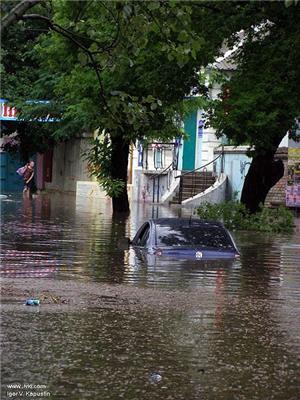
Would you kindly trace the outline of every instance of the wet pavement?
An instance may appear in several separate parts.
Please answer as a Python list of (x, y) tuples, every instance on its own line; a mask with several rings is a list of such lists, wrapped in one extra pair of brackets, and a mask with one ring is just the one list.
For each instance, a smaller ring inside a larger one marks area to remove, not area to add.
[[(241, 253), (241, 259), (233, 262), (174, 261), (141, 259), (130, 249), (120, 248), (120, 238), (127, 236), (132, 238), (140, 224), (149, 217), (190, 216), (191, 210), (133, 203), (130, 218), (112, 218), (109, 202), (58, 195), (38, 196), (31, 200), (15, 195), (1, 200), (2, 218), (2, 258), (1, 273), (3, 293), (2, 298), (2, 390), (1, 399), (29, 397), (59, 399), (205, 399), (290, 400), (299, 398), (300, 386), (299, 366), (300, 342), (300, 220), (296, 220), (297, 228), (294, 234), (289, 236), (260, 234), (251, 232), (232, 232)], [(24, 307), (25, 296), (33, 293), (44, 296), (39, 307)], [(64, 299), (59, 304), (50, 299)]]

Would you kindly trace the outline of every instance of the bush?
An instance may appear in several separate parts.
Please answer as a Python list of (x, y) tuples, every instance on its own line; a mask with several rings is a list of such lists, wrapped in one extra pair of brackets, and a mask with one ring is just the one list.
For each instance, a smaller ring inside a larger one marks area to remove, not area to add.
[(282, 206), (278, 208), (273, 209), (264, 207), (261, 211), (253, 215), (250, 215), (248, 219), (251, 226), (249, 229), (254, 230), (265, 232), (284, 233), (289, 233), (293, 232), (294, 228), (294, 220), (293, 213), (288, 209)]
[(275, 209), (263, 208), (258, 212), (254, 214), (250, 214), (242, 203), (231, 201), (219, 204), (215, 204), (205, 203), (197, 209), (197, 213), (200, 218), (207, 220), (220, 220), (225, 226), (225, 227), (231, 230), (250, 230), (266, 232), (283, 233), (289, 233), (293, 232), (294, 226), (294, 222), (293, 213), (285, 207), (281, 206)]

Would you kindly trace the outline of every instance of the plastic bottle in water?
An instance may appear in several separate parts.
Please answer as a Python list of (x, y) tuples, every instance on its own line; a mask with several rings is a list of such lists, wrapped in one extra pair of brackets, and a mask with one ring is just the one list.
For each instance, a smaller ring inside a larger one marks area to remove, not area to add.
[(40, 305), (40, 301), (37, 299), (30, 299), (26, 300), (26, 305), (31, 306), (38, 306)]

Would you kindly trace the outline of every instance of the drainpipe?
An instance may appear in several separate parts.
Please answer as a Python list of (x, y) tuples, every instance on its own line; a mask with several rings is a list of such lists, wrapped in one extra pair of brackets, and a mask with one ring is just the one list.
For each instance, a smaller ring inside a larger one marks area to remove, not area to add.
[(224, 173), (225, 161), (224, 146), (225, 145), (222, 145), (222, 149), (221, 164), (221, 174), (222, 174)]
[(155, 177), (153, 177), (153, 192), (152, 201), (154, 204), (155, 200)]
[(129, 165), (128, 182), (130, 184), (132, 184), (133, 165), (133, 145), (131, 142), (129, 156), (130, 157), (129, 160)]
[(148, 170), (148, 143), (146, 146), (146, 150), (145, 165), (145, 169)]

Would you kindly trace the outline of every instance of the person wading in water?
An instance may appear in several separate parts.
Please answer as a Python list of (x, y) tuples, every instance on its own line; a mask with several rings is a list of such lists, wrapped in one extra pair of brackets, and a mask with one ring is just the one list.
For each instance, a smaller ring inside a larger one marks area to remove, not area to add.
[(29, 161), (31, 162), (27, 163), (25, 171), (23, 175), (24, 185), (23, 194), (25, 194), (25, 193), (29, 196), (30, 196), (30, 192), (33, 191), (34, 187), (34, 178), (33, 180), (34, 174), (34, 161)]

